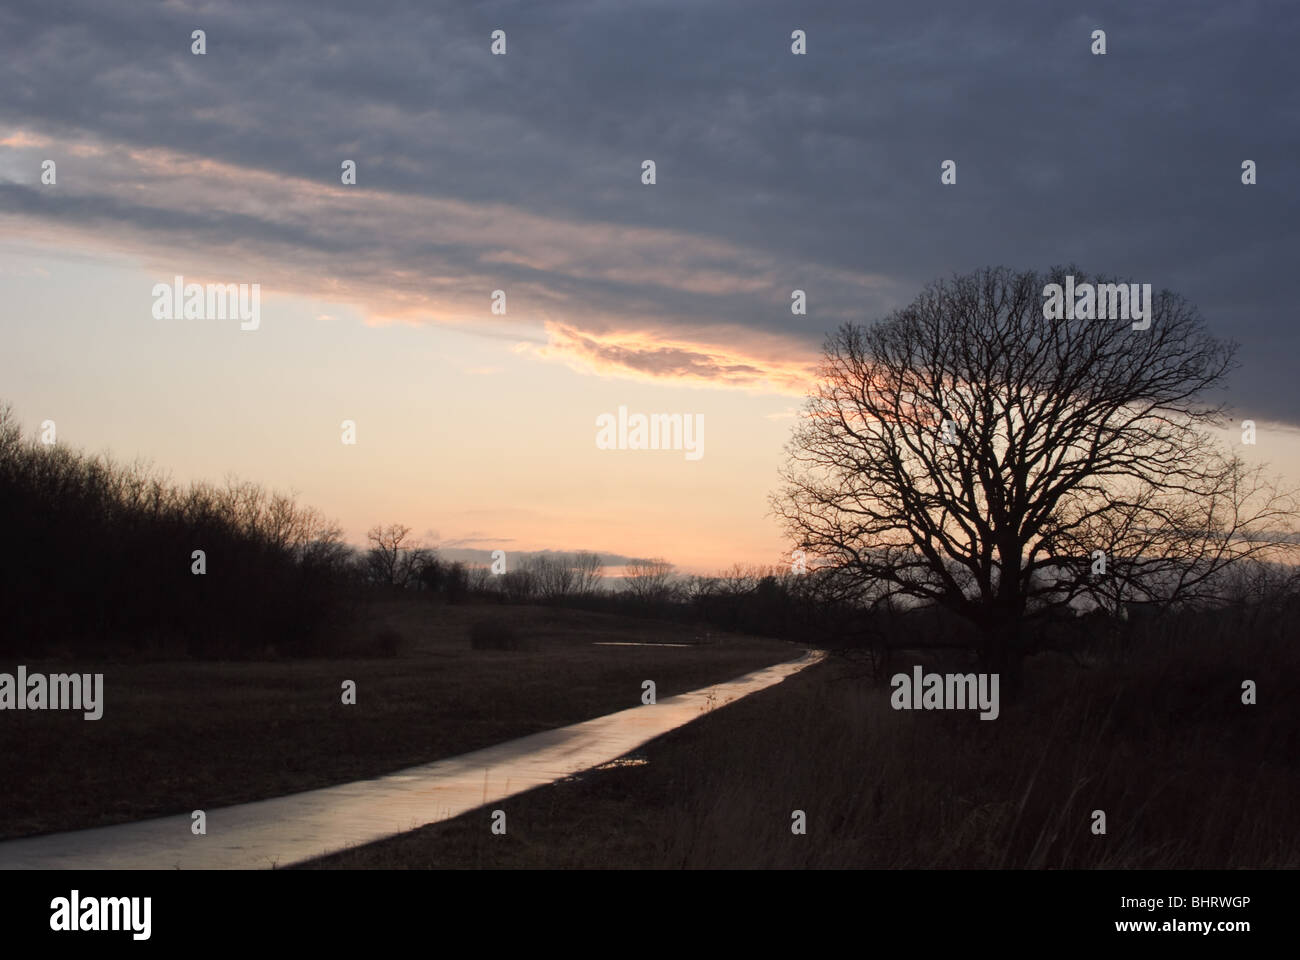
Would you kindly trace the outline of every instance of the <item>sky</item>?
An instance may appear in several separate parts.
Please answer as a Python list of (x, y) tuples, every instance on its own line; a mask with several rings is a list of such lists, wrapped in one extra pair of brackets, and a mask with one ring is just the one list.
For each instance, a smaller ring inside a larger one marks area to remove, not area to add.
[[(60, 443), (154, 462), (179, 482), (235, 475), (286, 490), (338, 520), (355, 544), (373, 524), (399, 522), (443, 550), (593, 550), (611, 557), (663, 556), (690, 573), (781, 561), (788, 548), (766, 502), (826, 334), (845, 321), (871, 322), (910, 302), (928, 282), (991, 265), (1035, 270), (1070, 263), (1180, 292), (1198, 306), (1212, 332), (1241, 344), (1229, 395), (1235, 416), (1258, 422), (1257, 446), (1240, 451), (1300, 480), (1300, 336), (1294, 288), (1300, 219), (1300, 7), (1284, 3), (815, 3), (550, 0), (545, 3), (126, 3), (5, 0), (0, 20), (0, 392), (30, 433), (53, 419)], [(599, 449), (596, 420), (621, 408), (703, 418), (703, 452)], [(185, 282), (260, 285), (258, 329), (230, 320), (155, 317), (154, 286)], [(792, 290), (807, 292), (807, 315), (791, 314)], [(1257, 184), (1241, 184), (1241, 163), (1255, 161)], [(956, 161), (956, 184), (941, 184), (941, 163)], [(805, 31), (807, 54), (792, 54), (792, 31)], [(1095, 29), (1106, 31), (1106, 55), (1091, 53)], [(356, 162), (356, 184), (340, 182), (345, 160)], [(491, 53), (493, 31), (505, 31), (505, 55)], [(356, 444), (342, 443), (342, 421), (355, 422)], [(55, 161), (55, 183), (42, 183), (43, 161)], [(655, 161), (655, 184), (642, 183), (644, 161)]]

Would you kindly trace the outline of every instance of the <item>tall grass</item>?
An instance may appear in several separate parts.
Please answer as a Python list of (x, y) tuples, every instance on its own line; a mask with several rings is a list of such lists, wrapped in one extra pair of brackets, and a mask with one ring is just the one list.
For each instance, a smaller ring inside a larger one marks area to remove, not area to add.
[[(664, 865), (1084, 868), (1106, 867), (1267, 868), (1300, 866), (1300, 704), (1300, 654), (1292, 630), (1300, 605), (1293, 601), (1265, 610), (1188, 614), (1147, 624), (1122, 655), (1097, 656), (1089, 668), (1057, 656), (1031, 660), (1027, 698), (988, 722), (969, 714), (892, 711), (886, 681), (854, 676), (844, 663), (798, 677), (702, 722), (671, 755), (690, 791), (684, 804), (664, 798)], [(809, 834), (796, 837), (775, 810), (806, 810)], [(1258, 684), (1258, 704), (1242, 704), (1242, 681)], [(1092, 833), (1093, 810), (1105, 811), (1106, 834)]]
[[(596, 771), (510, 799), (511, 841), (489, 835), (480, 811), (325, 859), (318, 866), (1061, 868), (1292, 868), (1300, 866), (1300, 704), (1300, 648), (1293, 642), (1298, 600), (1277, 598), (1271, 604), (1211, 612), (1187, 611), (1145, 623), (1120, 644), (1101, 634), (1070, 655), (1048, 654), (1028, 661), (1025, 696), (988, 722), (971, 712), (894, 711), (887, 676), (873, 677), (862, 662), (836, 657), (700, 718), (642, 747), (645, 765)], [(931, 652), (897, 652), (893, 669), (970, 669), (958, 659), (940, 660)], [(1258, 704), (1242, 704), (1241, 683), (1248, 678), (1258, 683)], [(796, 809), (806, 812), (807, 834), (790, 831)], [(1106, 834), (1093, 834), (1094, 810), (1105, 811)]]

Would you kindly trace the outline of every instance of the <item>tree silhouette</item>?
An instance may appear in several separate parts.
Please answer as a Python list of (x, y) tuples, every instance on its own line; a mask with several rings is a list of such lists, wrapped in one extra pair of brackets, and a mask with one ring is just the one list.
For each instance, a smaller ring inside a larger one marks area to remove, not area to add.
[(672, 590), (672, 577), (674, 565), (662, 558), (641, 558), (628, 561), (625, 567), (625, 588), (631, 596), (645, 602), (660, 602), (668, 598)]
[(585, 551), (575, 553), (541, 554), (528, 558), (524, 564), (524, 569), (529, 575), (528, 584), (540, 599), (553, 602), (576, 596), (588, 596), (596, 591), (603, 573), (603, 565), (598, 555)]
[(419, 581), (422, 569), (432, 558), (431, 552), (417, 542), (408, 540), (411, 528), (405, 524), (395, 523), (387, 526), (377, 525), (368, 531), (367, 538), (372, 545), (366, 555), (367, 567), (374, 582), (392, 588), (402, 590)]
[(1153, 296), (1149, 328), (1138, 330), (1127, 320), (1044, 318), (1044, 286), (1074, 275), (1076, 284), (1108, 282), (1059, 267), (1046, 276), (993, 267), (928, 286), (913, 303), (870, 326), (847, 324), (828, 338), (819, 384), (794, 432), (773, 507), (793, 539), (834, 573), (825, 582), (850, 587), (873, 603), (901, 597), (940, 604), (978, 627), (980, 660), (1016, 690), (1027, 641), (1026, 619), (1065, 607), (1086, 596), (1098, 603), (1195, 601), (1209, 596), (1225, 566), (1268, 549), (1289, 529), (1297, 501), (1242, 464), (1209, 430), (1223, 418), (1224, 406), (1201, 399), (1220, 386), (1232, 367), (1236, 346), (1209, 336), (1196, 309), (1168, 290)]

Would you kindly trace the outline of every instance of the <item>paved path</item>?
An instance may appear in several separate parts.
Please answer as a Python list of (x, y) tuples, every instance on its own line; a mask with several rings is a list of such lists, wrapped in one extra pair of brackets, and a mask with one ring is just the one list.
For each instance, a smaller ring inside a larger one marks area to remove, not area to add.
[(207, 835), (192, 836), (190, 815), (184, 814), (113, 826), (0, 842), (0, 869), (249, 869), (282, 866), (367, 843), (448, 818), (614, 760), (650, 740), (700, 716), (702, 712), (775, 684), (821, 658), (820, 653), (806, 652), (800, 659), (759, 670), (727, 682), (589, 720), (377, 778), (207, 811)]

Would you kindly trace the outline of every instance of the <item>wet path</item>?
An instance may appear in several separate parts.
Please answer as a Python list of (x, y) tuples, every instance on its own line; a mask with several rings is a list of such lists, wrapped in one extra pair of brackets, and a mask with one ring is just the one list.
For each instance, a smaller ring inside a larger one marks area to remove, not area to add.
[(796, 660), (766, 668), (727, 682), (498, 745), (371, 779), (207, 811), (207, 835), (193, 836), (190, 815), (184, 814), (113, 826), (0, 842), (0, 869), (249, 869), (281, 866), (366, 843), (445, 819), (614, 760), (656, 737), (699, 717), (704, 711), (769, 687), (821, 658), (810, 651)]

